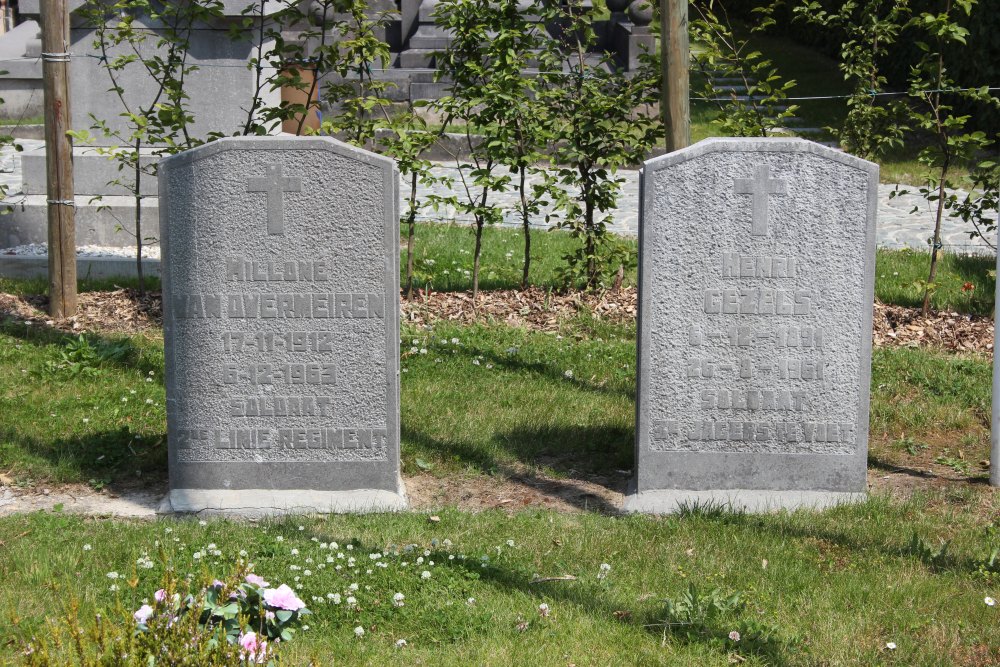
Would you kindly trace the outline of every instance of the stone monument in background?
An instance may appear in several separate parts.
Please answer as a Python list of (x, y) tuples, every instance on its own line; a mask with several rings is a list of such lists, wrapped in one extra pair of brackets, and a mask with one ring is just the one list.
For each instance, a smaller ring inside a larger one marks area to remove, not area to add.
[(393, 161), (328, 138), (226, 138), (163, 160), (160, 169), (163, 265), (163, 291), (170, 490), (162, 511), (252, 514), (397, 510), (405, 507), (399, 464), (398, 175)]
[(821, 145), (797, 139), (711, 139), (644, 164), (640, 232), (640, 301), (636, 452), (636, 476), (625, 506), (629, 511), (670, 512), (684, 505), (719, 503), (738, 509), (763, 510), (780, 507), (824, 506), (865, 496), (878, 166)]

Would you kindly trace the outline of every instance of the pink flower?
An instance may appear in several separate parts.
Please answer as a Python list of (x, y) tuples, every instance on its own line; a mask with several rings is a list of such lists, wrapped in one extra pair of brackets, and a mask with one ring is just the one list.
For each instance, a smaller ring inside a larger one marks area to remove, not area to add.
[(162, 603), (166, 600), (167, 596), (165, 589), (158, 589), (154, 594), (154, 600), (158, 603)]
[(254, 661), (258, 664), (263, 664), (266, 658), (267, 652), (267, 644), (266, 640), (258, 638), (257, 634), (251, 631), (241, 636), (239, 640), (243, 655), (247, 661)]
[(305, 607), (305, 603), (297, 597), (293, 590), (286, 585), (283, 584), (276, 589), (266, 589), (263, 594), (265, 604), (271, 607), (291, 611), (297, 611)]
[(267, 588), (270, 584), (261, 577), (255, 574), (251, 573), (245, 576), (245, 582), (258, 586), (262, 588)]
[(152, 607), (148, 605), (142, 605), (133, 615), (134, 619), (141, 624), (146, 624), (149, 618), (153, 615), (154, 611)]
[(735, 642), (739, 642), (741, 639), (741, 635), (738, 631), (734, 630), (728, 634), (729, 639)]

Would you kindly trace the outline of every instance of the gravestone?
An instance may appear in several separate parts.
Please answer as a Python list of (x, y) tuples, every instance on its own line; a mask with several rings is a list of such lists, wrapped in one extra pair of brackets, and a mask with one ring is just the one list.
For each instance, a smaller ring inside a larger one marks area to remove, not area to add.
[(636, 476), (625, 505), (626, 510), (660, 513), (694, 505), (719, 504), (756, 511), (782, 507), (821, 506), (862, 498), (865, 494), (878, 166), (804, 139), (769, 139), (711, 139), (647, 162), (642, 173), (640, 244), (640, 311), (636, 452)]
[[(995, 329), (993, 350), (994, 358), (992, 373), (991, 449), (990, 466), (990, 485), (995, 487), (1000, 486), (1000, 366), (997, 359), (997, 351), (1000, 347), (1000, 312), (995, 309), (994, 318)], [(995, 303), (1000, 303), (1000, 279), (997, 279), (995, 287)], [(1000, 252), (997, 256), (997, 276), (1000, 276)]]
[(170, 490), (162, 511), (241, 513), (379, 511), (405, 508), (399, 466), (398, 175), (393, 161), (328, 138), (226, 138), (163, 160), (160, 169), (163, 291)]

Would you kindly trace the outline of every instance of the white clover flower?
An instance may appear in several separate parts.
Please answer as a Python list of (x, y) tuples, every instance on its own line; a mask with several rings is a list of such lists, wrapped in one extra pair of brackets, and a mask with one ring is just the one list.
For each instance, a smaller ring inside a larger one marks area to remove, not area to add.
[(332, 550), (336, 550), (340, 548), (337, 542), (331, 542), (328, 547), (328, 548)]
[(549, 616), (551, 612), (549, 606), (545, 603), (541, 603), (538, 607), (538, 612), (540, 617), (544, 618)]
[(568, 379), (572, 379), (574, 376), (573, 370), (569, 369), (564, 372), (564, 377)]
[(421, 348), (420, 347), (419, 354), (424, 355), (426, 355), (428, 352), (426, 348)]
[(364, 628), (361, 626), (357, 626), (354, 630), (354, 635), (355, 633), (356, 637), (360, 638), (364, 636), (365, 632)]
[(425, 570), (421, 574), (421, 578), (425, 580), (429, 579), (431, 578), (431, 574), (430, 572)]
[(996, 605), (996, 601), (994, 598), (990, 597), (985, 597), (984, 599), (984, 603), (988, 606), (993, 607)]
[(246, 550), (242, 550), (242, 548), (238, 553), (240, 554), (238, 555), (245, 558), (248, 556), (248, 552)]
[(471, 597), (466, 600), (468, 606), (472, 606), (476, 604), (476, 599), (473, 597)]
[(408, 645), (406, 639), (401, 638), (395, 642), (395, 647), (398, 648), (402, 648)]
[(298, 526), (298, 528), (299, 531), (304, 531), (305, 529), (306, 528), (302, 525)]
[(207, 526), (207, 521), (203, 520), (199, 520), (198, 524), (203, 527), (206, 526)]
[(306, 576), (310, 576), (312, 575), (312, 571), (307, 569), (303, 571), (303, 575)]
[(357, 591), (359, 588), (359, 584), (355, 583), (353, 583), (347, 588), (352, 591)]
[(114, 592), (119, 590), (119, 586), (117, 584), (113, 584), (109, 586), (109, 591)]
[(83, 419), (82, 417), (82, 422), (85, 424), (89, 423), (90, 419), (85, 417)]
[(735, 642), (739, 642), (741, 640), (741, 636), (739, 632), (735, 630), (733, 630), (728, 634), (729, 639)]
[(299, 555), (299, 551), (297, 548), (293, 548), (289, 551), (292, 556), (296, 556)]
[(513, 548), (515, 545), (515, 543), (513, 539), (508, 539), (506, 542), (507, 546)]
[(84, 551), (90, 551), (92, 550), (92, 546), (89, 544), (84, 544), (82, 548), (83, 548)]
[(395, 607), (400, 607), (404, 606), (405, 596), (401, 593), (396, 593), (393, 597), (393, 603)]
[(279, 536), (276, 536), (275, 540), (278, 542), (283, 542), (284, 540), (283, 536)]
[(106, 577), (112, 580), (116, 580), (120, 577), (119, 573), (115, 571), (112, 571), (107, 573)]
[(610, 572), (611, 568), (610, 564), (606, 563), (602, 563), (599, 567), (599, 571), (597, 575), (598, 579), (604, 579), (607, 575)]
[(354, 549), (354, 545), (353, 544), (349, 544), (347, 545), (346, 546), (346, 550), (350, 551)]
[(347, 604), (350, 605), (354, 605), (357, 603), (357, 599), (353, 596), (348, 596), (346, 599)]
[(417, 564), (423, 564), (424, 560), (424, 558), (425, 557), (421, 556), (417, 558), (416, 563)]

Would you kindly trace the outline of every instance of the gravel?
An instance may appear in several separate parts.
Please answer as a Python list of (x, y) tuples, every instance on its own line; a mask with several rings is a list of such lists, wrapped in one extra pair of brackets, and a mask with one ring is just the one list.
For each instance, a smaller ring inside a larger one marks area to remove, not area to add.
[[(134, 247), (120, 247), (91, 245), (77, 246), (76, 252), (78, 257), (101, 257), (136, 258), (136, 252)], [(17, 246), (0, 250), (0, 254), (9, 255), (42, 257), (47, 256), (47, 243), (38, 243)], [(160, 247), (156, 245), (144, 245), (142, 251), (143, 258), (160, 260)]]

